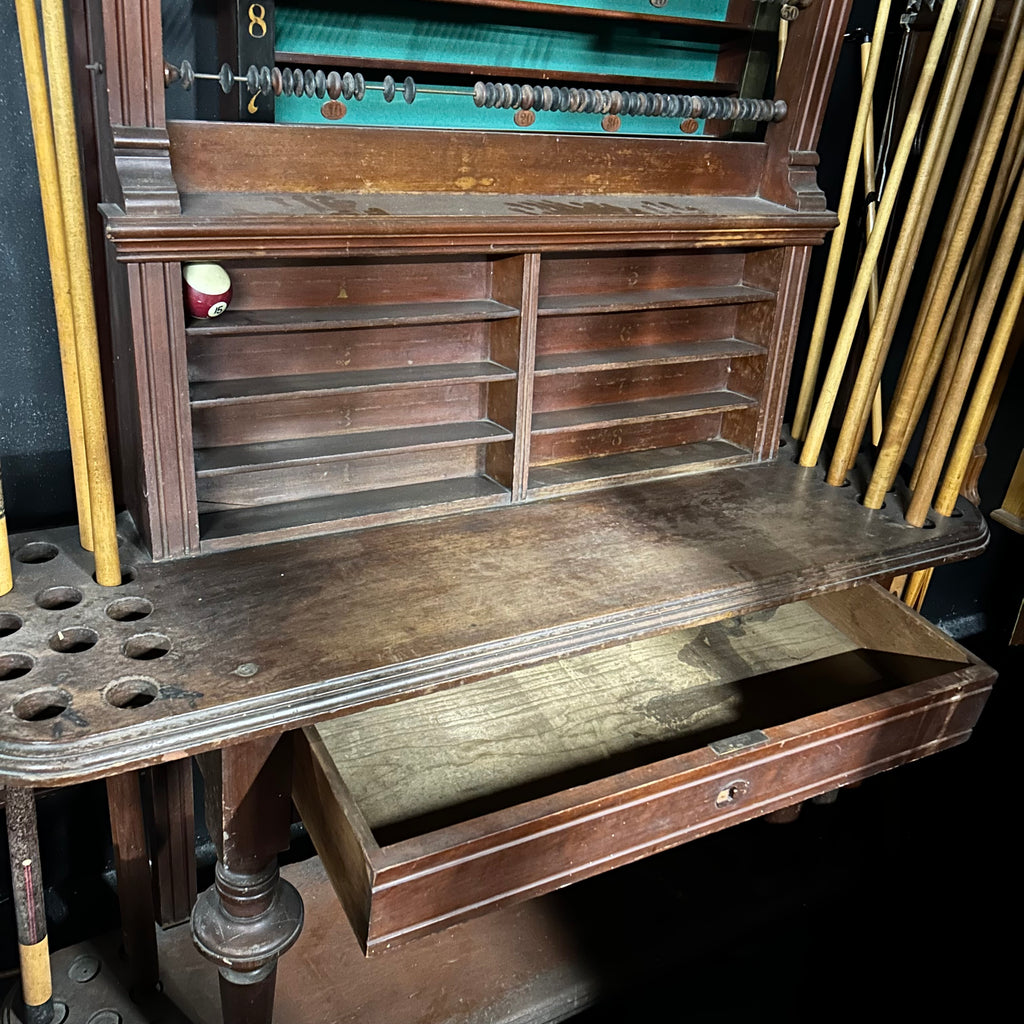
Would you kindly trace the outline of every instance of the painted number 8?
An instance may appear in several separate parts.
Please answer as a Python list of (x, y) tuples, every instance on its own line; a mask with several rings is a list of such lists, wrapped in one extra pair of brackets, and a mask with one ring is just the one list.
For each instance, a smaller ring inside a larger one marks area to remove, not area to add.
[(254, 3), (248, 7), (248, 15), (249, 19), (248, 32), (252, 38), (264, 38), (267, 33), (267, 25), (265, 20), (266, 14), (266, 9), (262, 4)]

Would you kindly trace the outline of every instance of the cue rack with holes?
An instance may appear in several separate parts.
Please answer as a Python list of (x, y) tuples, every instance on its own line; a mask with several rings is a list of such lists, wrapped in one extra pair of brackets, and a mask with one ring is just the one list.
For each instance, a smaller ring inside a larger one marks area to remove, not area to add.
[[(93, 78), (111, 108), (105, 214), (114, 301), (121, 311), (120, 410), (126, 501), (148, 547), (158, 560), (551, 497), (773, 459), (808, 255), (835, 221), (815, 183), (816, 141), (847, 5), (747, 0), (596, 0), (591, 4), (502, 2), (197, 3), (191, 21), (165, 3), (165, 29), (98, 0), (110, 53), (133, 54)], [(191, 316), (181, 301), (183, 266), (214, 263), (228, 275), (232, 295), (222, 316)]]

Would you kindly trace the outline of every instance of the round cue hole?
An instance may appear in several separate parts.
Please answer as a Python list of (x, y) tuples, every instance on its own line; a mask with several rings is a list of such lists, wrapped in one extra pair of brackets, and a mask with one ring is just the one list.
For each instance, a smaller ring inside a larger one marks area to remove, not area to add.
[[(136, 581), (137, 576), (135, 569), (129, 566), (122, 566), (121, 573), (121, 578), (122, 576), (120, 587)], [(96, 583), (96, 576), (94, 572), (92, 578)], [(106, 588), (109, 589), (117, 589), (115, 588)]]
[(99, 641), (99, 634), (94, 630), (87, 627), (76, 626), (57, 631), (49, 639), (49, 647), (58, 653), (73, 654), (81, 653), (90, 650)]
[(171, 650), (171, 642), (169, 638), (159, 633), (145, 633), (131, 637), (123, 644), (122, 651), (126, 657), (136, 660), (156, 660), (166, 655)]
[(110, 684), (103, 690), (103, 696), (106, 701), (113, 706), (120, 709), (135, 709), (144, 707), (154, 701), (158, 695), (158, 687), (154, 681), (143, 677), (133, 677), (116, 680)]
[(19, 678), (27, 674), (34, 667), (34, 659), (29, 655), (18, 653), (5, 653), (0, 655), (0, 682)]
[(83, 597), (82, 593), (76, 588), (68, 586), (53, 586), (42, 591), (34, 598), (37, 606), (46, 610), (64, 610), (74, 607), (82, 601)]
[(23, 625), (23, 621), (20, 616), (13, 613), (4, 612), (0, 612), (0, 638), (7, 637), (18, 631)]
[(106, 615), (115, 621), (130, 622), (142, 620), (152, 614), (154, 607), (149, 600), (139, 597), (127, 597), (116, 600), (106, 607)]
[(25, 564), (38, 564), (50, 561), (57, 557), (59, 550), (56, 546), (47, 542), (37, 541), (27, 543), (19, 548), (14, 554), (15, 561)]
[(28, 692), (17, 699), (12, 706), (13, 713), (18, 719), (31, 722), (48, 720), (57, 717), (70, 707), (72, 700), (71, 696), (66, 690), (55, 688), (46, 688)]

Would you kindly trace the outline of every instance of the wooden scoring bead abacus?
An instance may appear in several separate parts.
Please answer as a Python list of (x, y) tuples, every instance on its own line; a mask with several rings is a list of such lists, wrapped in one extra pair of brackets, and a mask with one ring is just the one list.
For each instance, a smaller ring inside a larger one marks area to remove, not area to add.
[(411, 105), (419, 94), (457, 95), (470, 97), (478, 108), (533, 110), (610, 115), (779, 122), (787, 113), (786, 101), (725, 97), (708, 97), (663, 93), (477, 81), (472, 87), (419, 87), (411, 76), (406, 76), (400, 87), (393, 76), (387, 74), (380, 84), (368, 83), (361, 73), (250, 65), (245, 75), (237, 74), (225, 63), (217, 75), (196, 72), (188, 60), (178, 65), (165, 64), (165, 84), (177, 83), (189, 91), (197, 80), (217, 81), (226, 95), (240, 82), (254, 96), (259, 93), (333, 100), (363, 100), (367, 91), (380, 91), (387, 103), (399, 95)]

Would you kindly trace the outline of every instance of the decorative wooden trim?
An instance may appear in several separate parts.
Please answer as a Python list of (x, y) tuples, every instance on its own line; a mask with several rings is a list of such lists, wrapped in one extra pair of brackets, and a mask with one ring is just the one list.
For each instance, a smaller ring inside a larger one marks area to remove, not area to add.
[(113, 156), (121, 191), (121, 207), (124, 214), (131, 216), (175, 215), (182, 211), (177, 187), (172, 174), (168, 137), (165, 128), (113, 126), (112, 130)]
[(129, 265), (128, 282), (134, 357), (135, 385), (138, 397), (138, 438), (144, 483), (140, 507), (133, 509), (136, 521), (156, 560), (197, 552), (199, 548), (198, 515), (194, 473), (180, 266), (176, 264)]
[(160, 0), (102, 0), (104, 31), (107, 57), (104, 65), (109, 99), (110, 124), (140, 127), (162, 127), (165, 121), (161, 8)]
[(851, 7), (853, 0), (835, 0), (829, 3), (820, 0), (790, 23), (787, 51), (775, 92), (780, 97), (798, 97), (791, 105), (785, 120), (768, 126), (766, 140), (770, 150), (762, 195), (797, 209), (814, 208), (807, 176), (807, 161), (804, 155), (816, 149)]

